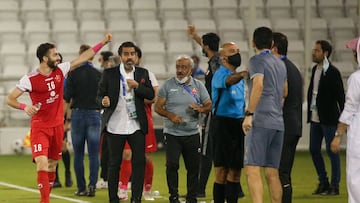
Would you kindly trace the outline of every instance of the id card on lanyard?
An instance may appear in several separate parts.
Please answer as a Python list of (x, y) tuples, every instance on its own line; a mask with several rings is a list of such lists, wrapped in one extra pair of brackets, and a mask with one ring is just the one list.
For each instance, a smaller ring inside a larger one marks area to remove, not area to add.
[(127, 113), (130, 119), (135, 119), (137, 118), (137, 114), (136, 110), (135, 101), (133, 94), (129, 91), (130, 92), (127, 92), (127, 88), (124, 77), (121, 74), (120, 80), (121, 78), (121, 82), (123, 93), (124, 94), (122, 94), (126, 102), (126, 105)]

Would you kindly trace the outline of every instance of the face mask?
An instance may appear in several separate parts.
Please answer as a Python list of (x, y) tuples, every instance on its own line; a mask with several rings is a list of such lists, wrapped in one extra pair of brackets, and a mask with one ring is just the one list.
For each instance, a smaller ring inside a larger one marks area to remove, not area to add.
[(180, 84), (184, 84), (188, 79), (188, 76), (185, 76), (185, 77), (181, 79), (181, 80), (176, 77), (175, 76), (176, 81)]
[(241, 64), (241, 57), (240, 53), (238, 53), (231, 56), (228, 56), (228, 63), (236, 68), (240, 66)]
[(202, 56), (208, 57), (208, 56), (207, 52), (203, 49), (202, 50)]

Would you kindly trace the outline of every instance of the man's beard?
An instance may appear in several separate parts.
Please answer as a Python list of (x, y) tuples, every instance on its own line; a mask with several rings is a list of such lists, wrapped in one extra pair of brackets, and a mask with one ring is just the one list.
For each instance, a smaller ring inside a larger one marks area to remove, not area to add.
[(47, 64), (51, 69), (56, 69), (57, 68), (56, 61), (48, 61)]

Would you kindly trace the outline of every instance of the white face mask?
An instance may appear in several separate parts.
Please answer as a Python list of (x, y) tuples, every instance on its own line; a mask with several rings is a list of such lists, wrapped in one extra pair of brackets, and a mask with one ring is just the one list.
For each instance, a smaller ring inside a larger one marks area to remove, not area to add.
[(181, 79), (181, 80), (176, 77), (175, 76), (176, 81), (180, 84), (184, 84), (188, 79), (188, 76), (185, 76), (185, 77)]

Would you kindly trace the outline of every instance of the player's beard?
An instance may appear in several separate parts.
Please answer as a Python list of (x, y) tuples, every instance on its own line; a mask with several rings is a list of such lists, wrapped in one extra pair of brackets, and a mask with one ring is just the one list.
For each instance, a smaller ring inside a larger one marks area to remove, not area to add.
[(49, 60), (47, 63), (48, 66), (52, 69), (56, 69), (57, 67), (57, 63), (58, 65), (57, 60)]

